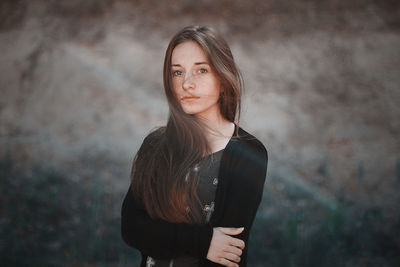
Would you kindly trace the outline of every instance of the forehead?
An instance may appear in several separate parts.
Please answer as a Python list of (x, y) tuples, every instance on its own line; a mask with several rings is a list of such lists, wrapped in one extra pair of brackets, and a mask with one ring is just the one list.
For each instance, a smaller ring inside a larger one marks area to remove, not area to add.
[(177, 45), (172, 52), (171, 61), (172, 64), (188, 64), (196, 62), (208, 62), (206, 53), (203, 50), (197, 42), (193, 41), (187, 41)]

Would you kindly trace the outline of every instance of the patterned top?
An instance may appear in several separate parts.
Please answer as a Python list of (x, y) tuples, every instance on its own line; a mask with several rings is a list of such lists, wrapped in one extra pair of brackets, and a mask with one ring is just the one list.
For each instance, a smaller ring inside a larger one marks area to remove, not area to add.
[[(218, 183), (218, 176), (221, 158), (224, 150), (224, 148), (205, 157), (205, 164), (202, 166), (207, 166), (202, 169), (197, 164), (192, 171), (200, 171), (199, 178), (199, 183), (197, 189), (197, 193), (202, 204), (202, 206), (198, 208), (201, 209), (204, 216), (202, 223), (208, 223), (214, 210), (214, 204), (215, 194)], [(147, 257), (146, 262), (146, 267), (200, 267), (200, 259), (189, 256), (184, 255), (174, 259), (166, 260), (158, 260), (151, 257)]]

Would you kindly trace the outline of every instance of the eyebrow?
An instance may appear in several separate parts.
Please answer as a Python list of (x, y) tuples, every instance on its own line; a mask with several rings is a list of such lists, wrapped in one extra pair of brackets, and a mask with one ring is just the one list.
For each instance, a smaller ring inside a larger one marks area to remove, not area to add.
[[(195, 62), (194, 65), (200, 65), (205, 64), (209, 65), (208, 62)], [(175, 66), (182, 67), (180, 64), (173, 64), (170, 66)]]

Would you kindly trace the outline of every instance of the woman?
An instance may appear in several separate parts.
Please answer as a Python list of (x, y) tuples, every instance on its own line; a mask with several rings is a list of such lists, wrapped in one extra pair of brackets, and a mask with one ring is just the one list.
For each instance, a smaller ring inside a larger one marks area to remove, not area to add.
[[(142, 256), (141, 266), (246, 266), (247, 258), (247, 243), (251, 227), (262, 196), (268, 161), (267, 151), (261, 142), (238, 126), (240, 118), (240, 100), (242, 88), (242, 80), (228, 45), (211, 27), (188, 26), (176, 34), (170, 42), (165, 55), (163, 75), (165, 93), (168, 101), (170, 111), (167, 125), (151, 132), (144, 140), (134, 159), (131, 174), (131, 185), (125, 197), (122, 207), (121, 231), (124, 241), (141, 252)], [(238, 112), (238, 123), (234, 122)]]

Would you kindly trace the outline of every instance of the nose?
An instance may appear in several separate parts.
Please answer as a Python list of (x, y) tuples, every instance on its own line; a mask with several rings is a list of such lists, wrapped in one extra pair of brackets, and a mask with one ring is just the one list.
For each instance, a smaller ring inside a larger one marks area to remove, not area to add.
[(195, 83), (194, 83), (192, 75), (188, 74), (185, 78), (184, 82), (183, 82), (182, 86), (184, 90), (194, 89), (195, 87)]

